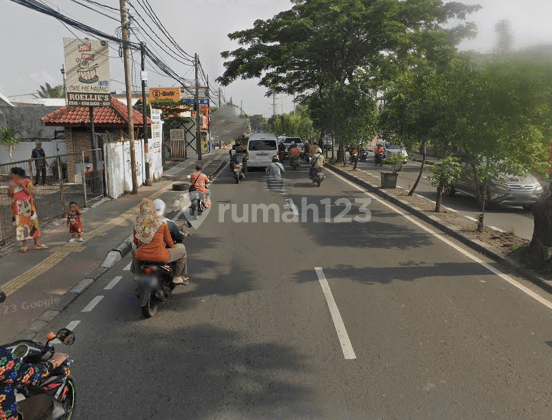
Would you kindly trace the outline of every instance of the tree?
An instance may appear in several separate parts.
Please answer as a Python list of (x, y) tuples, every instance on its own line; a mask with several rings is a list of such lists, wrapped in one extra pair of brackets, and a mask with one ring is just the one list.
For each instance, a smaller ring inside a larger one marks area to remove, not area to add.
[(451, 187), (462, 175), (462, 167), (460, 159), (448, 156), (448, 157), (426, 169), (426, 171), (433, 173), (432, 180), (432, 185), (437, 188), (437, 198), (435, 208), (435, 212), (440, 212), (442, 203), (443, 193), (447, 187)]
[(379, 118), (379, 122), (384, 138), (389, 141), (399, 142), (408, 147), (420, 149), (422, 156), (422, 162), (418, 176), (408, 195), (413, 195), (419, 183), (425, 167), (428, 144), (435, 143), (440, 138), (435, 132), (441, 121), (441, 116), (442, 109), (441, 105), (442, 97), (440, 93), (443, 87), (443, 79), (446, 79), (448, 68), (440, 69), (425, 63), (421, 63), (410, 72), (402, 73), (384, 94), (385, 104)]
[(402, 1), (398, 0), (295, 0), (292, 9), (280, 13), (271, 19), (256, 21), (251, 29), (230, 33), (229, 38), (240, 43), (240, 48), (222, 53), (223, 59), (232, 59), (224, 64), (227, 70), (217, 80), (225, 86), (237, 79), (261, 78), (259, 84), (267, 88), (267, 95), (277, 92), (296, 94), (301, 101), (308, 97), (315, 97), (321, 109), (311, 109), (316, 114), (317, 128), (324, 132), (331, 132), (328, 105), (336, 102), (335, 89), (353, 83), (359, 70), (372, 76), (372, 84), (377, 85), (408, 69), (417, 57), (428, 56), (438, 59), (442, 51), (466, 38), (475, 35), (475, 25), (467, 23), (444, 30), (443, 25), (452, 18), (465, 19), (466, 15), (478, 10), (480, 6), (467, 6), (457, 2), (445, 3), (439, 0)]
[(63, 85), (59, 85), (52, 87), (49, 83), (45, 83), (45, 85), (40, 85), (40, 90), (38, 90), (34, 97), (43, 98), (65, 98), (65, 89)]
[(13, 156), (13, 149), (15, 145), (19, 143), (19, 140), (16, 134), (16, 130), (11, 127), (3, 127), (0, 131), (0, 143), (8, 146), (9, 150), (10, 160), (12, 162), (14, 161)]
[(495, 49), (495, 52), (500, 53), (507, 53), (511, 52), (512, 48), (513, 40), (513, 35), (510, 21), (505, 19), (498, 22), (495, 26), (495, 32), (497, 37), (497, 41)]
[(530, 169), (545, 174), (550, 165), (549, 147), (552, 130), (550, 123), (552, 119), (552, 69), (546, 61), (530, 61), (517, 59), (511, 56), (491, 61), (469, 59), (457, 62), (452, 73), (446, 82), (445, 87), (441, 92), (443, 109), (439, 132), (443, 141), (455, 146), (463, 155), (465, 164), (470, 176), (479, 187), (476, 191), (481, 210), (481, 215), (477, 230), (483, 230), (485, 209), (489, 197), (488, 186), (491, 181), (503, 181), (509, 176), (518, 176)]
[(162, 100), (152, 101), (150, 104), (152, 108), (159, 109), (162, 111), (162, 118), (164, 122), (164, 126), (168, 129), (166, 133), (171, 129), (181, 128), (184, 125), (189, 123), (193, 121), (193, 119), (188, 117), (183, 117), (181, 114), (184, 112), (192, 110), (189, 106), (185, 105), (181, 102), (174, 101), (170, 99), (160, 99)]

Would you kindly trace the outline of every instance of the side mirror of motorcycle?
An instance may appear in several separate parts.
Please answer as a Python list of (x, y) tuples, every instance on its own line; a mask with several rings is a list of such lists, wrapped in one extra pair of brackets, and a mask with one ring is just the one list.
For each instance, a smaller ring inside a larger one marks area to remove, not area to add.
[(66, 328), (61, 328), (58, 332), (55, 337), (65, 345), (70, 346), (75, 342), (75, 334), (70, 330)]

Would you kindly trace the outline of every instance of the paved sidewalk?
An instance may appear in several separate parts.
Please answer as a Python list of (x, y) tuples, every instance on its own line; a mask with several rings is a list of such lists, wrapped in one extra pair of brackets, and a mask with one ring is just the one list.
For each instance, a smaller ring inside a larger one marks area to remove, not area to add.
[[(157, 198), (168, 192), (174, 182), (193, 172), (195, 168), (196, 160), (187, 160), (175, 166), (165, 173), (162, 181), (156, 183), (152, 186), (141, 186), (137, 195), (128, 194), (116, 200), (110, 200), (97, 207), (87, 209), (82, 218), (84, 233), (84, 243), (68, 243), (69, 236), (64, 218), (58, 227), (43, 232), (43, 242), (49, 246), (48, 250), (34, 251), (31, 247), (25, 255), (14, 250), (0, 259), (2, 270), (0, 270), (0, 289), (4, 290), (9, 297), (6, 303), (0, 306), (0, 343), (12, 338), (27, 327), (46, 310), (57, 303), (66, 292), (99, 267), (109, 251), (127, 238), (132, 231), (132, 224), (139, 203), (145, 198)], [(214, 171), (217, 165), (211, 162), (216, 159), (217, 163), (226, 159), (225, 153), (210, 153), (202, 162), (207, 168), (207, 173)]]

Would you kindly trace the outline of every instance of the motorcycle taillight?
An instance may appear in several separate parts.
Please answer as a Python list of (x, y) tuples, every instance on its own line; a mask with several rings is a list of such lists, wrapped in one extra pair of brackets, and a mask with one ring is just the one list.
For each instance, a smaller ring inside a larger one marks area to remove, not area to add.
[(235, 165), (235, 168), (238, 169), (240, 168), (240, 165)]
[(155, 271), (151, 268), (147, 268), (143, 270), (144, 274), (148, 275), (152, 275), (154, 272)]

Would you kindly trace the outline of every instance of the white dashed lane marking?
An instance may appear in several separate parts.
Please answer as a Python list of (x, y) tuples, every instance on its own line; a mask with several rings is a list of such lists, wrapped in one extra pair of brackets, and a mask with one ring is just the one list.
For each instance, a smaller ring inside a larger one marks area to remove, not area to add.
[(99, 295), (101, 296), (97, 296), (81, 311), (84, 312), (91, 312), (95, 307), (104, 297), (105, 296)]
[(103, 289), (105, 290), (109, 290), (113, 289), (122, 278), (122, 276), (117, 276)]

